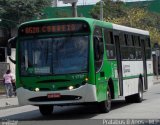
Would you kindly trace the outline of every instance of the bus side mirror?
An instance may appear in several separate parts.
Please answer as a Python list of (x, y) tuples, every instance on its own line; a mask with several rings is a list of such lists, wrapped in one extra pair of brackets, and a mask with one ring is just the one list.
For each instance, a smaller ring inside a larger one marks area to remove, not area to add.
[(9, 56), (9, 60), (13, 63), (15, 64), (17, 62), (14, 60), (10, 57), (12, 53), (11, 50), (12, 47), (16, 47), (16, 45), (17, 37), (14, 37), (8, 40), (7, 51), (7, 55)]

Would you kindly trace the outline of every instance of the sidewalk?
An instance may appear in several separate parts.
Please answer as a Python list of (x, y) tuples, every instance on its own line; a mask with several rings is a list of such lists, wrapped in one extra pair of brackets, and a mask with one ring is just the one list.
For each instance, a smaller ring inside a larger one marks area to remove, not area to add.
[(6, 99), (6, 95), (0, 95), (0, 109), (13, 107), (16, 106), (18, 106), (18, 101), (17, 97), (7, 98)]
[(156, 77), (158, 76), (154, 76), (153, 84), (160, 84), (160, 76)]

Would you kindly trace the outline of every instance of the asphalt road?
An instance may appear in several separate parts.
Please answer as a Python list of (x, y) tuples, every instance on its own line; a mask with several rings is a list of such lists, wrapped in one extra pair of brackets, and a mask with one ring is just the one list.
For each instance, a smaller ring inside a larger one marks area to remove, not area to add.
[(18, 123), (22, 123), (22, 122), (30, 124), (37, 122), (36, 124), (51, 124), (56, 122), (56, 123), (60, 124), (64, 123), (66, 125), (71, 123), (72, 122), (73, 124), (77, 122), (77, 120), (79, 121), (88, 123), (90, 121), (95, 122), (93, 123), (97, 124), (96, 122), (103, 124), (103, 120), (106, 119), (160, 119), (160, 84), (156, 84), (148, 91), (144, 93), (144, 99), (142, 103), (133, 103), (127, 104), (124, 99), (124, 98), (119, 99), (112, 102), (112, 110), (108, 113), (100, 114), (98, 110), (97, 110), (95, 106), (73, 106), (55, 107), (54, 112), (51, 116), (49, 116), (45, 117), (41, 115), (38, 109), (38, 107), (32, 106), (25, 106), (6, 109), (0, 110), (0, 118), (3, 121), (7, 120), (11, 120), (18, 121)]

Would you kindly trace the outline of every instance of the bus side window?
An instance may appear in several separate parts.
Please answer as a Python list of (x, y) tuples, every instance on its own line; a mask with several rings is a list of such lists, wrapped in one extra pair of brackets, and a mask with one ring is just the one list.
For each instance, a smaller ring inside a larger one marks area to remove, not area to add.
[(134, 42), (134, 38), (133, 40), (134, 36), (130, 34), (128, 36), (128, 49), (129, 59), (131, 60), (135, 59), (135, 51)]
[(148, 37), (146, 37), (145, 42), (145, 47), (146, 51), (145, 49), (146, 53), (146, 59), (151, 59), (151, 49), (150, 38)]
[(135, 46), (135, 38), (136, 40), (135, 35), (130, 36), (132, 37), (132, 45)]
[(136, 56), (136, 59), (141, 60), (142, 60), (142, 51), (141, 47), (140, 36), (135, 36), (135, 48), (136, 54), (135, 52)]
[(96, 72), (99, 70), (102, 64), (103, 60), (104, 50), (103, 39), (102, 32), (102, 28), (98, 27), (96, 27), (94, 31), (94, 37), (93, 35), (94, 39), (93, 37), (94, 43), (94, 52), (95, 66)]
[(128, 60), (129, 58), (128, 45), (128, 34), (124, 33), (126, 34), (122, 33), (122, 38), (120, 42), (121, 55), (123, 60)]
[(116, 55), (115, 50), (115, 44), (113, 38), (113, 32), (106, 29), (104, 30), (104, 34), (105, 42), (106, 50), (107, 54), (106, 52), (107, 56), (107, 58), (110, 59), (115, 59)]

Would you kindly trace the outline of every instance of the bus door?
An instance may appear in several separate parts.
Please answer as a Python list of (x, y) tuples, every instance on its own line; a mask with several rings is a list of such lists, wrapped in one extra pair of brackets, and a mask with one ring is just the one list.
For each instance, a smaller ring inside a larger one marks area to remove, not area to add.
[(143, 66), (143, 70), (144, 80), (144, 90), (147, 90), (148, 89), (147, 78), (147, 62), (146, 57), (146, 53), (145, 49), (146, 51), (145, 46), (145, 42), (144, 38), (141, 38), (141, 42), (142, 52)]
[(103, 67), (102, 69), (103, 65), (104, 49), (104, 43), (102, 33), (102, 28), (97, 26), (96, 28), (95, 26), (94, 37), (94, 52), (95, 68), (95, 79), (97, 91), (98, 101), (102, 101), (102, 100), (106, 99), (106, 92), (103, 91), (107, 91), (106, 90), (104, 86), (106, 85), (105, 72)]
[(115, 34), (114, 35), (115, 44), (116, 48), (116, 52), (117, 66), (118, 75), (119, 85), (120, 95), (123, 96), (123, 81), (122, 66), (121, 56), (120, 47), (120, 39), (119, 35)]

